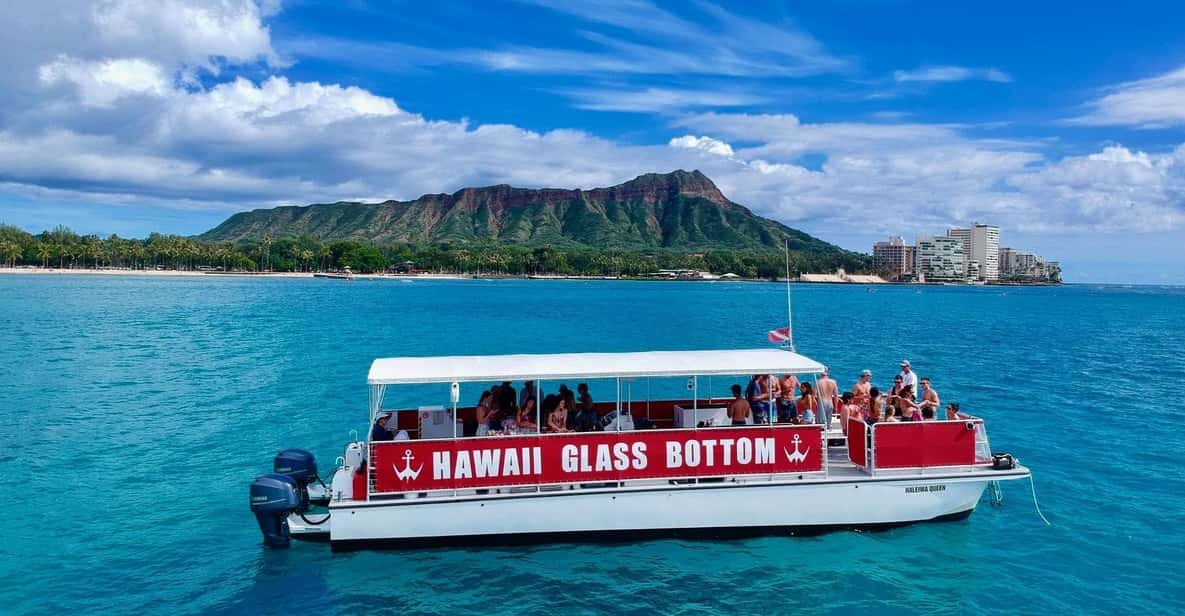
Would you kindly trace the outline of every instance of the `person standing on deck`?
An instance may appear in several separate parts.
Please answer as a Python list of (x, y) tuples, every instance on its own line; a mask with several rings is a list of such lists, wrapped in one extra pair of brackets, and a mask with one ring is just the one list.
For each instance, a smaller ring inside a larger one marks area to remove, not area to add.
[(780, 381), (780, 396), (776, 401), (778, 409), (778, 416), (777, 421), (781, 423), (797, 423), (798, 417), (795, 399), (795, 394), (798, 389), (798, 381), (795, 375), (791, 374), (785, 374)]
[(921, 378), (922, 394), (922, 400), (920, 407), (924, 416), (928, 414), (930, 419), (937, 415), (937, 410), (940, 406), (940, 400), (938, 392), (931, 388), (930, 379), (926, 377)]
[(853, 403), (861, 407), (867, 414), (870, 404), (870, 400), (871, 380), (872, 374), (870, 370), (864, 368), (859, 379), (852, 387), (853, 399)]
[(518, 407), (521, 408), (525, 406), (528, 398), (535, 398), (536, 396), (534, 381), (529, 380), (524, 382), (523, 389), (519, 392), (518, 401)]
[(519, 407), (517, 403), (517, 393), (512, 385), (510, 381), (503, 381), (499, 390), (499, 398), (497, 402), (500, 414), (504, 417), (508, 417), (513, 418), (517, 413)]
[(754, 423), (766, 423), (766, 417), (769, 411), (770, 378), (766, 375), (755, 374), (749, 384), (746, 390), (746, 399), (751, 409)]
[(900, 366), (902, 371), (900, 374), (903, 386), (910, 386), (915, 395), (918, 390), (917, 375), (912, 370), (909, 360), (903, 360)]
[(800, 395), (797, 402), (797, 409), (802, 422), (809, 424), (816, 423), (818, 416), (817, 412), (818, 408), (818, 402), (813, 391), (810, 383), (805, 381), (800, 383)]
[(729, 405), (728, 409), (732, 427), (746, 425), (746, 419), (750, 417), (751, 413), (750, 403), (742, 396), (742, 390), (740, 384), (735, 384), (730, 388), (734, 396), (734, 400)]
[(591, 431), (599, 429), (598, 419), (598, 415), (595, 409), (595, 405), (589, 391), (587, 383), (579, 383), (577, 389), (579, 396), (575, 422), (576, 430), (582, 432)]
[(829, 369), (824, 367), (821, 377), (817, 380), (816, 387), (816, 393), (818, 400), (819, 422), (823, 425), (825, 430), (829, 428), (833, 414), (835, 410), (835, 402), (838, 395), (838, 390), (836, 382), (829, 375)]
[(491, 427), (496, 415), (496, 410), (492, 408), (493, 394), (489, 389), (481, 393), (478, 403), (475, 408), (475, 413), (477, 424), (476, 436), (487, 436), (491, 431)]

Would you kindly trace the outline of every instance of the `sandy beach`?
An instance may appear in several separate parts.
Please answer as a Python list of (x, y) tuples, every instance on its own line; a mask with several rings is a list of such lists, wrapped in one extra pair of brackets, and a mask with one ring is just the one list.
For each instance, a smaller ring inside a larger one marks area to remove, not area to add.
[[(220, 272), (181, 270), (125, 269), (110, 268), (92, 269), (21, 267), (14, 268), (0, 267), (0, 275), (77, 275), (122, 276), (181, 277), (202, 277), (255, 278), (259, 277), (276, 278), (314, 278), (314, 272)], [(469, 279), (473, 276), (454, 274), (428, 274), (406, 275), (378, 274), (353, 274), (355, 279)]]

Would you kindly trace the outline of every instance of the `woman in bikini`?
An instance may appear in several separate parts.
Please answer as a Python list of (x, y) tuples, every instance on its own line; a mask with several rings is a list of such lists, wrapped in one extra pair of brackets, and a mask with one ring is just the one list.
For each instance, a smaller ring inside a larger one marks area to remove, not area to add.
[(476, 433), (476, 436), (487, 436), (490, 431), (490, 425), (495, 413), (491, 407), (492, 397), (491, 391), (487, 390), (482, 392), (479, 402), (476, 407), (475, 412), (478, 425)]
[(536, 402), (534, 397), (528, 397), (523, 405), (519, 410), (517, 416), (517, 425), (520, 431), (527, 433), (533, 433), (537, 431), (538, 426), (536, 422)]

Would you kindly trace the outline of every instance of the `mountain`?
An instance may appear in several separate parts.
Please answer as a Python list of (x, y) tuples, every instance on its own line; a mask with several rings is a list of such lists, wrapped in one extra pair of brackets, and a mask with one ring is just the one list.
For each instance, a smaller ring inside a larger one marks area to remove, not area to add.
[(646, 174), (617, 186), (587, 190), (515, 188), (507, 185), (463, 189), (451, 194), (429, 194), (409, 202), (390, 201), (374, 204), (351, 202), (279, 207), (235, 214), (200, 238), (212, 241), (256, 241), (267, 235), (278, 237), (307, 235), (326, 241), (355, 240), (371, 242), (448, 242), (491, 241), (531, 246), (552, 245), (628, 249), (665, 248), (683, 250), (718, 248), (743, 249), (780, 249), (788, 237), (792, 249), (822, 253), (846, 253), (842, 249), (774, 221), (755, 215), (748, 209), (727, 199), (710, 179), (701, 172), (680, 170), (665, 174)]

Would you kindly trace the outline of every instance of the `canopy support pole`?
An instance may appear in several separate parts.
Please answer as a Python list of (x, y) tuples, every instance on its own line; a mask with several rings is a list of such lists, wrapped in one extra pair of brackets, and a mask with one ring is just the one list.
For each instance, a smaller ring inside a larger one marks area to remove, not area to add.
[[(457, 412), (460, 391), (459, 390), (459, 383), (454, 382), (450, 384), (450, 395), (452, 406), (453, 442), (454, 446), (457, 438), (458, 423), (460, 419)], [(451, 494), (455, 498), (457, 494), (457, 490), (455, 484)], [(452, 395), (452, 389), (456, 387), (456, 396)], [(421, 439), (423, 436), (421, 432)]]
[(616, 392), (617, 400), (616, 402), (617, 412), (616, 431), (620, 431), (622, 410), (621, 383), (621, 378), (615, 378), (616, 386)]

